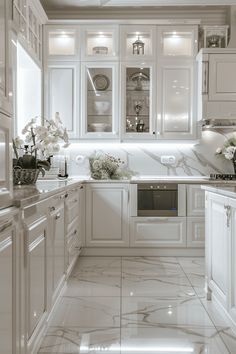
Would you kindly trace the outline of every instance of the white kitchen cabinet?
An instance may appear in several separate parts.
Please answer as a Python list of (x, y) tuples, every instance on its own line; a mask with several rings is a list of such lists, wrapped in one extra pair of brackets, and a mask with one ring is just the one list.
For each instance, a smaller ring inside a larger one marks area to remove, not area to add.
[(159, 83), (157, 94), (158, 99), (157, 108), (157, 135), (158, 139), (180, 140), (194, 139), (196, 131), (196, 122), (194, 101), (195, 87), (194, 81), (195, 73), (195, 67), (193, 62), (184, 60), (175, 59), (171, 61), (162, 60), (158, 66), (157, 79)]
[(51, 248), (50, 252), (51, 258), (49, 261), (47, 273), (50, 272), (50, 263), (51, 265), (51, 278), (50, 276), (51, 291), (49, 291), (49, 299), (50, 303), (54, 304), (63, 285), (63, 280), (65, 280), (65, 227), (64, 204), (64, 194), (61, 194), (51, 198), (49, 207), (50, 217), (49, 215), (50, 225), (50, 240)]
[(16, 213), (12, 209), (6, 209), (0, 212), (0, 280), (1, 284), (0, 289), (0, 343), (0, 354), (14, 354), (19, 353), (20, 348), (19, 347), (19, 295), (18, 281), (19, 263), (19, 251), (16, 228), (16, 222), (15, 218)]
[(195, 217), (193, 216), (202, 217), (205, 215), (205, 195), (204, 190), (201, 189), (201, 185), (197, 184), (199, 185), (187, 185), (187, 216)]
[(198, 49), (198, 25), (165, 25), (163, 26), (158, 26), (158, 36), (157, 40), (158, 46), (157, 53), (158, 51), (158, 57), (162, 57), (166, 60), (175, 58), (190, 59), (194, 59), (197, 53)]
[(79, 34), (79, 30), (78, 26), (56, 25), (52, 25), (48, 26), (46, 24), (45, 29), (45, 56), (45, 60), (62, 61), (72, 61), (80, 59), (80, 53), (81, 43)]
[(81, 215), (82, 211), (81, 210), (80, 197), (83, 187), (82, 185), (79, 187), (73, 188), (67, 191), (65, 197), (65, 267), (67, 278), (71, 272), (80, 253), (82, 248), (82, 232), (81, 227), (82, 229), (81, 221), (82, 223)]
[(205, 218), (203, 217), (187, 217), (187, 247), (192, 248), (190, 247), (199, 248), (204, 248), (205, 246)]
[(209, 48), (207, 49), (202, 49), (197, 56), (198, 64), (198, 119), (236, 119), (236, 50), (228, 48)]
[(236, 256), (235, 258), (236, 250), (236, 199), (234, 199), (230, 198), (229, 201), (228, 205), (230, 206), (230, 213), (229, 244), (229, 267), (230, 269), (228, 281), (229, 281), (228, 298), (229, 296), (228, 303), (228, 309), (229, 313), (235, 324), (236, 324)]
[(10, 37), (9, 33), (10, 9), (10, 2), (6, 0), (0, 0), (0, 109), (4, 114), (11, 115), (12, 111), (11, 103), (11, 99), (12, 93), (10, 93), (11, 86), (10, 83), (10, 66), (9, 49)]
[(150, 63), (127, 62), (121, 64), (121, 100), (122, 134), (122, 139), (136, 139), (141, 140), (154, 139), (156, 138), (155, 115), (155, 101), (153, 98), (155, 95), (155, 87), (154, 83), (155, 71), (155, 66)]
[(135, 61), (143, 61), (150, 60), (154, 61), (156, 56), (156, 48), (155, 44), (156, 40), (156, 26), (152, 26), (142, 25), (120, 25), (120, 51), (122, 60)]
[(131, 221), (130, 245), (134, 247), (186, 247), (186, 217), (133, 217)]
[(45, 116), (49, 118), (54, 117), (56, 112), (59, 112), (63, 124), (67, 129), (70, 138), (74, 138), (78, 136), (79, 132), (79, 121), (78, 121), (80, 101), (79, 98), (79, 72), (80, 68), (78, 63), (59, 62), (53, 62), (48, 65), (45, 75), (45, 88), (48, 93), (45, 97)]
[(210, 290), (225, 309), (227, 309), (228, 305), (229, 281), (229, 257), (230, 253), (229, 236), (229, 229), (230, 225), (229, 216), (229, 211), (227, 208), (229, 204), (229, 198), (217, 194), (207, 193), (207, 224), (206, 231), (207, 243), (206, 252), (207, 276), (208, 290)]
[(82, 61), (109, 61), (118, 60), (119, 42), (118, 37), (119, 29), (118, 25), (111, 26), (102, 24), (104, 25), (86, 25), (81, 27), (82, 37)]
[(82, 63), (82, 85), (81, 92), (83, 92), (81, 104), (81, 135), (83, 138), (104, 139), (119, 138), (118, 107), (118, 89), (119, 85), (118, 80), (118, 68), (117, 63), (98, 63), (92, 62), (90, 63)]
[(51, 286), (48, 271), (48, 266), (50, 259), (50, 243), (49, 234), (50, 230), (48, 220), (48, 199), (28, 206), (23, 209), (24, 240), (25, 276), (25, 297), (24, 295), (25, 302), (24, 306), (25, 310), (25, 333), (24, 335), (26, 348), (28, 353), (34, 352), (37, 347), (40, 334), (45, 325), (49, 307), (48, 298)]
[(128, 201), (129, 185), (121, 183), (90, 183), (86, 185), (86, 247), (112, 247), (114, 246), (125, 247), (129, 246), (128, 208)]

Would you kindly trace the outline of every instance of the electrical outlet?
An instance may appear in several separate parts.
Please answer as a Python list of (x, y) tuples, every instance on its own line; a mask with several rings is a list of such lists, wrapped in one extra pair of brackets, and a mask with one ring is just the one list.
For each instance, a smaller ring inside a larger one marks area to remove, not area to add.
[(161, 162), (162, 164), (171, 165), (175, 164), (176, 160), (175, 156), (168, 156), (164, 155), (162, 156), (161, 157)]

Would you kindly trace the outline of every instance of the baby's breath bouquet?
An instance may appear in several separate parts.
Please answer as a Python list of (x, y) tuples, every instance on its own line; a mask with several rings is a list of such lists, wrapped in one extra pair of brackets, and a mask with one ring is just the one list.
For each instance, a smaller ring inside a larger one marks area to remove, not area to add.
[(95, 154), (91, 156), (90, 155), (89, 160), (91, 173), (91, 177), (98, 180), (104, 180), (111, 179), (115, 180), (124, 179), (128, 179), (134, 174), (129, 169), (125, 168), (124, 164), (126, 163), (119, 158), (117, 158), (109, 154)]
[(234, 170), (235, 175), (236, 173), (236, 139), (234, 136), (226, 141), (222, 148), (217, 148), (216, 153), (216, 155), (224, 157), (227, 160), (231, 160), (233, 164)]

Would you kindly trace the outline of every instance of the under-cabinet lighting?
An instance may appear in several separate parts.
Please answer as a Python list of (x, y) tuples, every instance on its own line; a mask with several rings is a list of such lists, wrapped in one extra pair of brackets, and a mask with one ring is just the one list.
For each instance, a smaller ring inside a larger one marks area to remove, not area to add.
[[(129, 142), (131, 143), (121, 142), (107, 142), (107, 143), (95, 141), (94, 142), (88, 141), (82, 141), (84, 142), (75, 143), (71, 143), (68, 149), (71, 150), (75, 149), (74, 150), (78, 149), (82, 150), (84, 148), (85, 150), (89, 148), (93, 149), (94, 147), (94, 143), (96, 143), (96, 150), (97, 148), (104, 149), (128, 149), (128, 150), (140, 148), (149, 149), (159, 150), (163, 149), (167, 150), (180, 149), (189, 149), (195, 146), (196, 144), (197, 143), (189, 142), (177, 143), (169, 141), (168, 143), (160, 143), (156, 141), (152, 141), (145, 143)], [(159, 135), (158, 133), (157, 131), (157, 135)]]

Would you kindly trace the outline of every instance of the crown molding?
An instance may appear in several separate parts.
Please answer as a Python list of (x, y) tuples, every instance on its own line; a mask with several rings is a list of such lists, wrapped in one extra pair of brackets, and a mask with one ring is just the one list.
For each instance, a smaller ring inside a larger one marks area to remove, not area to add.
[(193, 20), (200, 19), (202, 24), (216, 25), (222, 25), (227, 23), (227, 18), (230, 6), (195, 6), (181, 7), (177, 6), (173, 7), (166, 6), (164, 7), (158, 7), (149, 8), (151, 7), (135, 8), (129, 8), (125, 7), (115, 8), (86, 8), (61, 10), (48, 10), (47, 13), (49, 19), (48, 23), (57, 20), (66, 21), (71, 20), (75, 21), (86, 20), (119, 20), (123, 22), (127, 22), (127, 20), (168, 20), (172, 21), (185, 20)]

